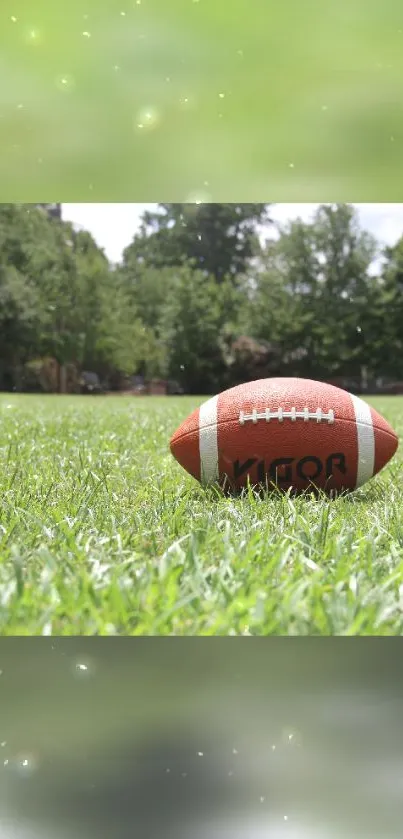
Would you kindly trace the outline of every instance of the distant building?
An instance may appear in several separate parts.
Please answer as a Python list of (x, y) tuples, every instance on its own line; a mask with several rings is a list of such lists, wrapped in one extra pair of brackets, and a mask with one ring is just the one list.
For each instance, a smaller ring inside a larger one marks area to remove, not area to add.
[(35, 205), (38, 207), (43, 209), (47, 212), (50, 217), (55, 218), (59, 220), (61, 219), (61, 214), (62, 204), (52, 203), (43, 203)]

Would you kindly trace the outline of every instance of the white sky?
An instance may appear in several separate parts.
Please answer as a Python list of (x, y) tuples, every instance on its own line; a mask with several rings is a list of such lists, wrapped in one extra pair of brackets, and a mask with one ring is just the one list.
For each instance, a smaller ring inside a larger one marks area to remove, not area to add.
[[(76, 223), (91, 232), (99, 246), (104, 249), (109, 260), (113, 262), (119, 262), (125, 247), (129, 245), (139, 227), (141, 217), (145, 209), (155, 209), (157, 204), (113, 203), (79, 203), (77, 204), (63, 204), (63, 218)], [(373, 233), (382, 244), (394, 244), (403, 232), (403, 204), (356, 204), (363, 227)], [(275, 204), (270, 211), (273, 221), (283, 222), (299, 217), (309, 221), (319, 204), (297, 204)]]

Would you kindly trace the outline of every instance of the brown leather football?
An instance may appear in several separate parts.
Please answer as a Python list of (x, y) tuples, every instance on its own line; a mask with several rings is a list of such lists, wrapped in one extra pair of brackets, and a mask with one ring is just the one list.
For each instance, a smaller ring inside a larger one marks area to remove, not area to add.
[(385, 419), (360, 398), (332, 385), (301, 378), (272, 378), (249, 382), (227, 390), (205, 402), (184, 421), (173, 435), (170, 442), (171, 452), (184, 469), (203, 484), (218, 484), (236, 491), (248, 485), (275, 487), (302, 491), (314, 487), (330, 492), (356, 489), (381, 470), (394, 454), (398, 445), (397, 436)]

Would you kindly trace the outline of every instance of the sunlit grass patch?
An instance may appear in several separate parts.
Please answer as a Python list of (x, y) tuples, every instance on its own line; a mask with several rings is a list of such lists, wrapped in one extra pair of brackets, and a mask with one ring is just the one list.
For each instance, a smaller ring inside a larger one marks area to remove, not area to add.
[[(403, 631), (403, 543), (402, 466), (398, 454), (380, 475), (352, 495), (330, 501), (322, 496), (293, 497), (250, 492), (241, 498), (224, 497), (211, 490), (205, 491), (171, 458), (168, 445), (171, 433), (200, 400), (189, 398), (142, 398), (0, 396), (0, 633), (5, 634), (158, 634), (162, 635), (399, 634)], [(399, 433), (403, 425), (403, 400), (396, 398), (370, 400)]]

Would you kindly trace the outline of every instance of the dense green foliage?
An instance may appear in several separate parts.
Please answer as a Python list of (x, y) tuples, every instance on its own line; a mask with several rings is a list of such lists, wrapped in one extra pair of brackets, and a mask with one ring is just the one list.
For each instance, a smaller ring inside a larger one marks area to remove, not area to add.
[(246, 270), (250, 259), (258, 252), (259, 247), (255, 224), (268, 220), (267, 204), (206, 204), (188, 203), (186, 204), (160, 204), (158, 213), (145, 212), (140, 234), (125, 252), (125, 264), (132, 269), (140, 258), (149, 266), (161, 268), (165, 266), (177, 266), (187, 261), (213, 277), (219, 283), (227, 276), (235, 278)]
[(25, 365), (43, 357), (52, 357), (61, 365), (74, 364), (80, 369), (94, 370), (105, 380), (138, 373), (175, 380), (189, 393), (210, 392), (252, 377), (293, 374), (334, 380), (340, 377), (369, 388), (380, 379), (403, 380), (403, 237), (392, 247), (382, 251), (375, 239), (361, 229), (354, 209), (347, 204), (321, 206), (311, 224), (297, 221), (284, 226), (263, 245), (257, 236), (263, 222), (271, 232), (269, 204), (163, 204), (157, 213), (145, 215), (141, 229), (125, 251), (121, 265), (111, 266), (88, 232), (75, 230), (71, 224), (49, 219), (44, 212), (30, 205), (0, 204), (0, 387), (23, 389)]

